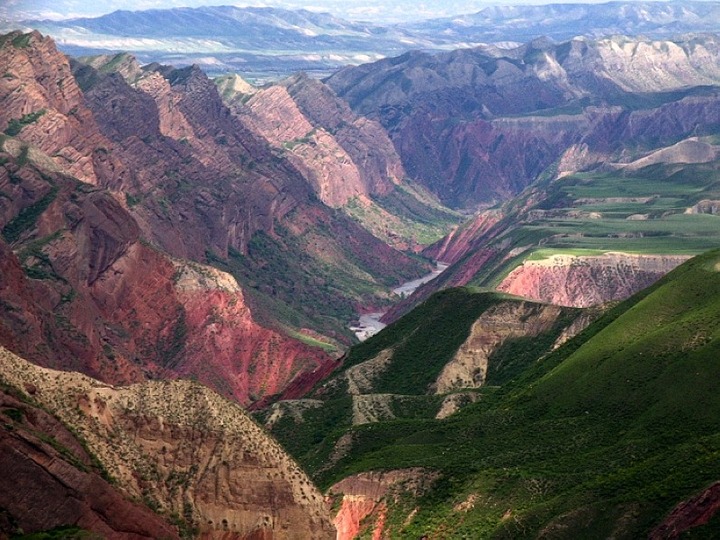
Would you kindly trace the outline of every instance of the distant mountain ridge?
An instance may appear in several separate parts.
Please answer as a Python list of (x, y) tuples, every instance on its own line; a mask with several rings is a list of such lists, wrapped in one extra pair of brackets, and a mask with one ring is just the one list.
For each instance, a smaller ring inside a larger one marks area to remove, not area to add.
[(487, 7), (476, 13), (415, 23), (405, 26), (406, 30), (428, 36), (439, 34), (460, 40), (489, 42), (506, 41), (516, 41), (523, 42), (534, 39), (541, 35), (560, 41), (578, 36), (601, 37), (614, 34), (631, 35), (645, 35), (649, 37), (666, 37), (691, 32), (715, 32), (720, 26), (720, 2), (680, 1), (667, 2), (653, 1), (626, 2), (549, 4), (545, 5), (502, 5)]
[(413, 50), (437, 51), (497, 42), (525, 42), (545, 35), (557, 41), (579, 36), (596, 38), (618, 34), (665, 37), (691, 33), (720, 31), (720, 2), (675, 1), (671, 2), (612, 2), (604, 4), (554, 4), (543, 6), (499, 6), (486, 8), (476, 13), (409, 24), (383, 25), (367, 22), (348, 21), (328, 14), (305, 10), (222, 6), (193, 8), (158, 9), (143, 11), (118, 11), (96, 18), (83, 18), (58, 21), (25, 21), (21, 24), (52, 35), (64, 51), (74, 55), (95, 54), (124, 50), (135, 52), (143, 62), (156, 61), (180, 66), (197, 62), (213, 73), (234, 70), (277, 78), (301, 70), (320, 73), (328, 73), (344, 65), (362, 63)]
[[(426, 186), (452, 207), (468, 207), (506, 200), (537, 179), (573, 145), (585, 143), (603, 156), (620, 150), (625, 140), (639, 149), (664, 141), (677, 142), (679, 137), (714, 133), (717, 127), (715, 90), (720, 83), (720, 39), (712, 34), (675, 40), (632, 39), (620, 36), (595, 40), (580, 38), (557, 44), (542, 38), (508, 50), (489, 46), (437, 54), (415, 52), (361, 66), (344, 68), (325, 81), (338, 95), (346, 100), (355, 112), (377, 120), (387, 129), (410, 176)], [(673, 121), (655, 124), (650, 117), (664, 113)], [(628, 121), (631, 114), (639, 118), (634, 122)], [(697, 107), (707, 107), (702, 114)]]

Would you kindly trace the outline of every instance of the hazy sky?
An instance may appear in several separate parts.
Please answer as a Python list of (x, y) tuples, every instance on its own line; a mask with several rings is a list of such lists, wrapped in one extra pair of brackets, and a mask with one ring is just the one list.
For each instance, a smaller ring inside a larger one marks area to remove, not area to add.
[(27, 18), (64, 18), (82, 16), (94, 16), (114, 11), (118, 9), (135, 10), (179, 7), (183, 6), (192, 7), (207, 5), (264, 6), (295, 9), (302, 8), (318, 11), (326, 11), (346, 19), (369, 20), (380, 22), (403, 21), (445, 16), (475, 12), (490, 5), (509, 4), (582, 3), (592, 2), (596, 3), (603, 0), (498, 0), (494, 1), (474, 0), (426, 0), (418, 2), (413, 0), (225, 0), (44, 0), (0, 0), (0, 16), (15, 20)]

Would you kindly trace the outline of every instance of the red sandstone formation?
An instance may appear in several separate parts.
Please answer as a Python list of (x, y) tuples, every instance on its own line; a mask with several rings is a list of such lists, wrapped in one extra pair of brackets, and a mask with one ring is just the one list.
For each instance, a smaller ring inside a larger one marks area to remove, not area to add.
[(674, 540), (681, 537), (685, 532), (699, 526), (707, 524), (720, 509), (720, 482), (717, 482), (698, 495), (677, 505), (667, 518), (651, 532), (649, 538), (653, 540)]
[(690, 257), (686, 256), (648, 255), (637, 255), (622, 253), (607, 253), (600, 256), (578, 256), (554, 255), (547, 259), (536, 261), (526, 261), (507, 276), (498, 287), (500, 291), (558, 305), (578, 307), (586, 307), (626, 298), (650, 285)]

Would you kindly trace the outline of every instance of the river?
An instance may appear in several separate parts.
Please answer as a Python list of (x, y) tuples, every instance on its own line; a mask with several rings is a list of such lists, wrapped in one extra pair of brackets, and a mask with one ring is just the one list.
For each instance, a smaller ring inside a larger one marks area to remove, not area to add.
[[(349, 326), (359, 340), (363, 341), (376, 334), (387, 326), (379, 320), (387, 311), (363, 314), (361, 315), (357, 323)], [(430, 273), (422, 277), (402, 284), (391, 291), (402, 299), (409, 296), (420, 286), (438, 277), (444, 271), (448, 268), (448, 264), (440, 262), (436, 262), (436, 269)]]

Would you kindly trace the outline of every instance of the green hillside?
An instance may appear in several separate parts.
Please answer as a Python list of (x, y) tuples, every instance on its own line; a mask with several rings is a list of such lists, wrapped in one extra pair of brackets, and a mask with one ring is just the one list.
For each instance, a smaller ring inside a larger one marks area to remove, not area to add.
[[(484, 538), (488, 537), (637, 538), (646, 535), (677, 504), (720, 478), (720, 298), (720, 251), (713, 251), (689, 261), (647, 290), (611, 310), (575, 338), (500, 387), (485, 389), (480, 400), (445, 420), (405, 419), (355, 426), (349, 430), (352, 441), (343, 458), (330, 461), (320, 458), (337, 435), (328, 438), (314, 455), (300, 456), (325, 488), (348, 475), (362, 471), (420, 466), (443, 473), (431, 492), (418, 500), (400, 497), (390, 501), (389, 528), (392, 537)], [(460, 502), (477, 501), (462, 508)], [(406, 337), (409, 343), (420, 333)], [(707, 528), (695, 531), (702, 537)], [(419, 511), (407, 519), (414, 507)]]

